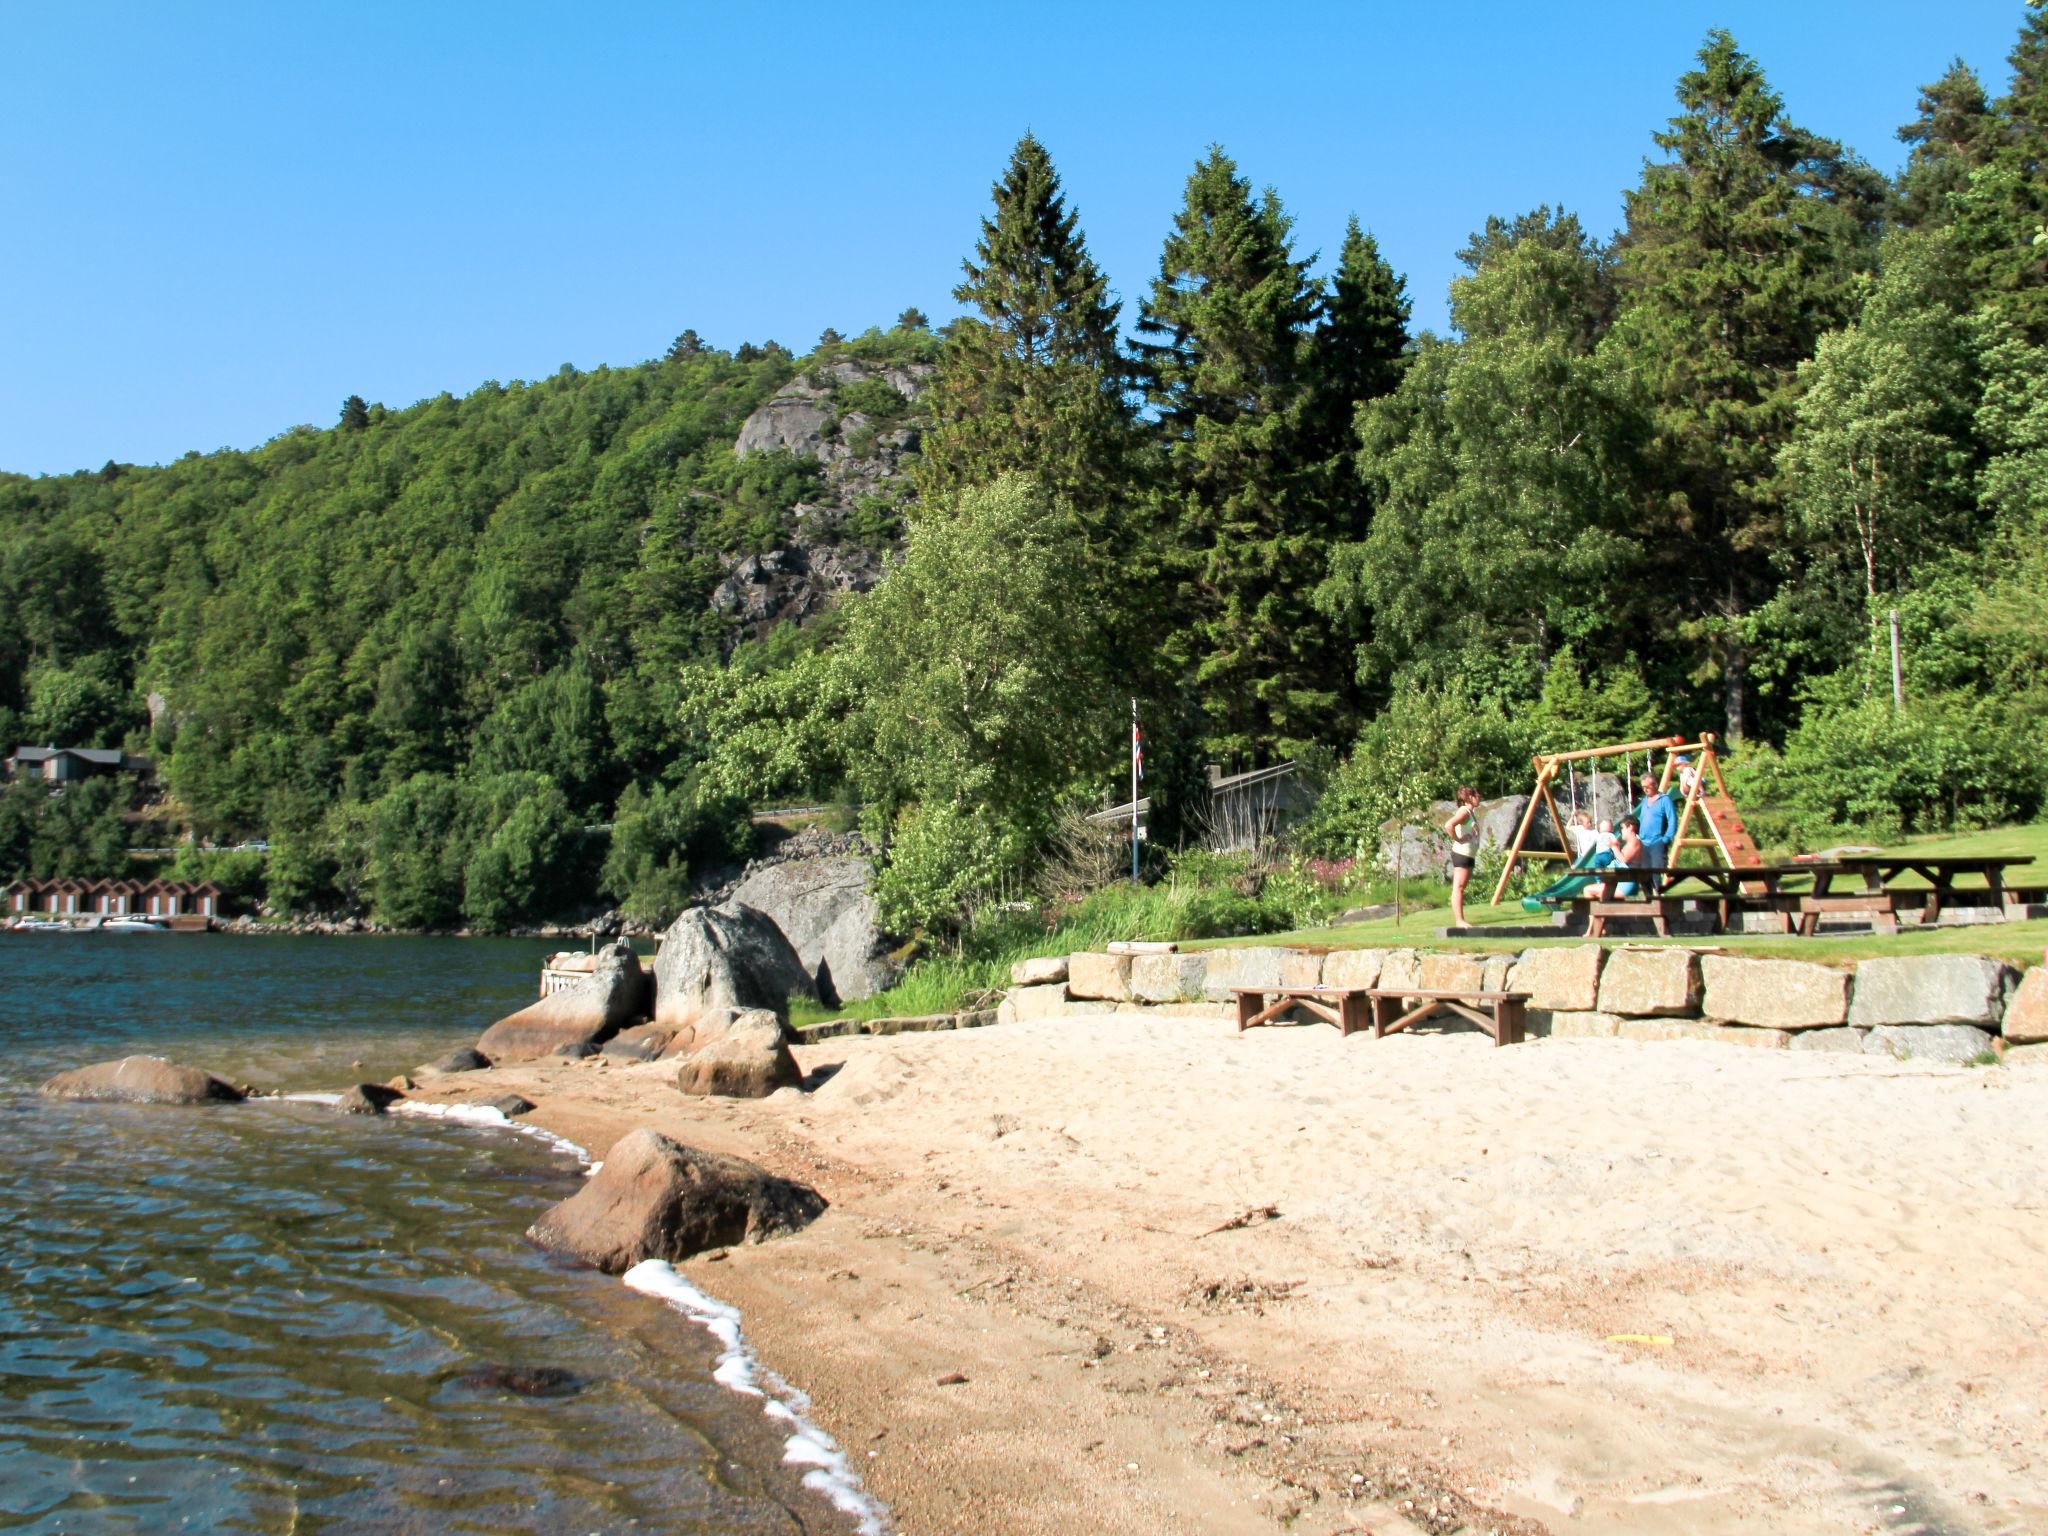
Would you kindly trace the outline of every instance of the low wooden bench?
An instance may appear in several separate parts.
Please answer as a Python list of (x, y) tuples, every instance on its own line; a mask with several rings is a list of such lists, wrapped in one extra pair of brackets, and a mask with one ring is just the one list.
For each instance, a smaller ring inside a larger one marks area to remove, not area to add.
[[(1497, 1047), (1523, 1042), (1529, 993), (1486, 990), (1428, 990), (1370, 989), (1366, 994), (1371, 1000), (1374, 1035), (1378, 1038), (1404, 1029), (1440, 1011), (1452, 1013), (1487, 1031)], [(1420, 1006), (1407, 1007), (1409, 999), (1421, 999)]]
[[(1298, 1006), (1336, 1025), (1344, 1036), (1372, 1025), (1367, 989), (1311, 986), (1292, 988), (1234, 987), (1238, 1031), (1271, 1022), (1280, 1015)], [(1279, 999), (1269, 1006), (1265, 1000), (1270, 996)]]

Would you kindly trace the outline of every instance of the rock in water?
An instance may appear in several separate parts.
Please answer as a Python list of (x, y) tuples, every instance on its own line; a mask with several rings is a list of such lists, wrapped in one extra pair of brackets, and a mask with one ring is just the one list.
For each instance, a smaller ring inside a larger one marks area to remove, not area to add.
[(819, 1000), (830, 1006), (872, 995), (897, 981), (901, 968), (888, 959), (888, 946), (879, 928), (879, 912), (872, 890), (874, 867), (865, 857), (845, 856), (791, 860), (756, 868), (735, 888), (732, 900), (766, 915), (780, 928), (810, 976)]
[(592, 975), (493, 1024), (477, 1042), (476, 1050), (496, 1065), (545, 1057), (565, 1044), (596, 1044), (646, 1013), (646, 976), (628, 944), (621, 942), (600, 950)]
[(560, 1397), (573, 1395), (581, 1390), (582, 1382), (572, 1372), (556, 1367), (527, 1367), (492, 1364), (466, 1372), (457, 1378), (462, 1385), (475, 1389), (506, 1391), (529, 1397)]
[(465, 1047), (450, 1052), (440, 1058), (417, 1069), (421, 1074), (432, 1073), (448, 1074), (487, 1069), (490, 1065), (490, 1060), (473, 1048)]
[(801, 1074), (788, 1048), (788, 1030), (785, 1023), (767, 1010), (749, 1010), (724, 1016), (722, 1023), (713, 1023), (717, 1016), (709, 1016), (696, 1024), (690, 1050), (677, 1076), (677, 1087), (685, 1094), (753, 1098), (765, 1097), (779, 1088), (801, 1084)]
[(613, 1275), (647, 1259), (680, 1261), (712, 1248), (759, 1242), (803, 1227), (823, 1212), (827, 1203), (809, 1187), (773, 1176), (746, 1160), (690, 1149), (647, 1127), (620, 1137), (582, 1189), (546, 1212), (525, 1234), (537, 1246), (574, 1257)]
[(516, 1118), (531, 1112), (536, 1107), (531, 1101), (518, 1094), (507, 1094), (485, 1101), (485, 1106), (497, 1110), (508, 1118)]
[(355, 1086), (343, 1094), (335, 1106), (337, 1111), (350, 1114), (379, 1115), (385, 1113), (389, 1105), (404, 1098), (403, 1093), (383, 1085), (364, 1083)]
[(46, 1096), (68, 1100), (187, 1105), (240, 1102), (246, 1097), (240, 1088), (205, 1071), (174, 1064), (158, 1057), (137, 1055), (61, 1073), (44, 1082), (39, 1091)]
[(786, 1020), (790, 996), (816, 996), (810, 976), (794, 949), (771, 918), (734, 901), (715, 908), (695, 908), (683, 913), (662, 937), (655, 962), (656, 996), (654, 1023), (680, 1033), (714, 1010), (766, 1009)]

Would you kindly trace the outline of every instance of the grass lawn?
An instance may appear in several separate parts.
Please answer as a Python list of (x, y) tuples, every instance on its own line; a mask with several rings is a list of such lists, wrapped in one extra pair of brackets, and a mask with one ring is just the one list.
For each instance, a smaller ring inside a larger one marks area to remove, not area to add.
[[(1870, 933), (1804, 938), (1773, 935), (1710, 935), (1679, 937), (1654, 942), (1754, 956), (1796, 958), (1838, 963), (1894, 954), (1979, 953), (2026, 965), (2040, 961), (2048, 944), (2048, 919), (1919, 930), (1904, 929), (1896, 936)], [(1435, 931), (1450, 922), (1448, 902), (1405, 913), (1398, 924), (1391, 918), (1362, 924), (1188, 943), (1185, 948), (1256, 945), (1287, 945), (1339, 948), (1416, 946), (1501, 953), (1539, 945), (1586, 943), (1586, 938), (1565, 935), (1438, 938)], [(1907, 839), (1893, 847), (1931, 856), (1999, 856), (2036, 859), (2035, 868), (2007, 871), (2014, 884), (2048, 884), (2048, 821), (1960, 835)], [(1545, 918), (1524, 912), (1516, 900), (1496, 907), (1468, 900), (1467, 919), (1477, 927), (1541, 925)], [(1609, 939), (1605, 944), (1642, 943), (1642, 939)], [(1916, 878), (1907, 878), (1900, 885), (1925, 885)]]

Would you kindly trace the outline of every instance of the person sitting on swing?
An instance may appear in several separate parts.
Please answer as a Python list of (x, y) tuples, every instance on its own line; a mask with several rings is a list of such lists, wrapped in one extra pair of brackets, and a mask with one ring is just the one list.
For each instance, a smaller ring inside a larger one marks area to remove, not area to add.
[(1457, 808), (1442, 830), (1451, 838), (1452, 924), (1460, 929), (1467, 926), (1463, 908), (1465, 891), (1475, 867), (1478, 848), (1477, 809), (1481, 801), (1477, 789), (1466, 785), (1456, 791)]

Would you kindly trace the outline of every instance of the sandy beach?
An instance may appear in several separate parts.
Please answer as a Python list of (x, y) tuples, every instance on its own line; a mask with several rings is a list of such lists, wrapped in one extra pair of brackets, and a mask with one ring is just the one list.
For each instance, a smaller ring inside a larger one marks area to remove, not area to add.
[(537, 1102), (533, 1120), (593, 1150), (641, 1124), (812, 1183), (833, 1208), (801, 1235), (689, 1263), (695, 1282), (740, 1307), (763, 1358), (802, 1387), (906, 1536), (973, 1533), (1805, 1532), (2022, 1532), (2047, 1528), (2048, 1070), (1953, 1068), (1692, 1042), (1544, 1040), (1500, 1050), (1467, 1031), (1342, 1040), (1326, 1025), (1235, 1032), (1219, 1018), (1118, 1015), (883, 1038), (847, 1037), (797, 1049), (808, 1086), (758, 1101), (687, 1099), (674, 1090), (675, 1064), (561, 1060), (424, 1081), (426, 1096), (467, 1100), (517, 1090)]

